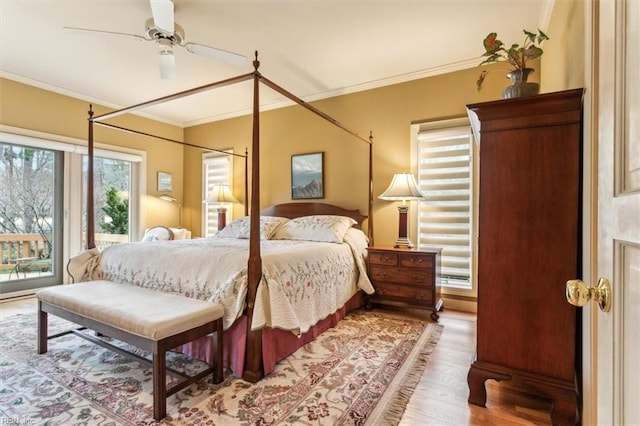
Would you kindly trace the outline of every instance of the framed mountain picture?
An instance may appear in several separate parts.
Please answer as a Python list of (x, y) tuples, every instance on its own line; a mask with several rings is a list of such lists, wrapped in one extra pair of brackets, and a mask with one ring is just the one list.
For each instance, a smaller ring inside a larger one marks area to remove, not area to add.
[(324, 152), (313, 153), (292, 155), (291, 162), (291, 193), (292, 199), (315, 199), (324, 198)]

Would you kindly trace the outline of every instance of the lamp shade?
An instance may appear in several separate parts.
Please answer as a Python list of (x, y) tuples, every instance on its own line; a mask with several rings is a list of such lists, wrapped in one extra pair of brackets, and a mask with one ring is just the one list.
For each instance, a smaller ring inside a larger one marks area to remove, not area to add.
[(398, 173), (393, 176), (393, 178), (388, 188), (378, 197), (381, 199), (391, 201), (417, 200), (426, 198), (420, 191), (417, 185), (413, 174), (409, 173)]
[(233, 196), (229, 186), (230, 185), (222, 184), (220, 185), (214, 185), (213, 190), (209, 193), (207, 197), (203, 202), (206, 203), (218, 203), (222, 204), (227, 203), (236, 203), (240, 202)]

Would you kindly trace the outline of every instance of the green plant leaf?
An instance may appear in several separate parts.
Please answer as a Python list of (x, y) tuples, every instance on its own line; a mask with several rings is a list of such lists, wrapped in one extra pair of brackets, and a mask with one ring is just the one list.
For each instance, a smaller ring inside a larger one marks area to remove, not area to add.
[(544, 41), (549, 40), (549, 38), (545, 33), (538, 29), (537, 43), (539, 44), (543, 42)]
[(518, 44), (513, 44), (507, 52), (507, 57), (508, 55), (507, 61), (515, 68), (524, 68), (524, 62), (523, 57), (522, 50)]
[(484, 40), (483, 43), (486, 53), (493, 53), (499, 50), (503, 47), (503, 42), (497, 39), (497, 33), (493, 32), (487, 35)]
[[(543, 54), (543, 50), (537, 45), (550, 38), (538, 28), (537, 34), (531, 31), (523, 30), (525, 37), (523, 45), (513, 44), (507, 49), (502, 41), (497, 38), (497, 33), (493, 32), (489, 33), (482, 42), (486, 52), (481, 56), (485, 58), (478, 66), (492, 63), (505, 62), (509, 64), (513, 69), (517, 70), (524, 69), (527, 61), (539, 58)], [(482, 71), (476, 82), (477, 90), (481, 90), (482, 85), (489, 71)]]
[(535, 46), (531, 46), (524, 50), (524, 56), (525, 60), (531, 60), (536, 59), (542, 56), (543, 52), (544, 51), (540, 48)]
[(497, 62), (503, 61), (504, 59), (501, 55), (494, 53), (495, 54), (486, 53), (486, 54), (482, 56), (488, 56), (486, 59), (479, 64), (480, 65)]
[(483, 81), (484, 83), (485, 78), (488, 73), (489, 72), (485, 70), (483, 71), (482, 71), (478, 78), (476, 83), (477, 87), (477, 91), (480, 91), (482, 87)]

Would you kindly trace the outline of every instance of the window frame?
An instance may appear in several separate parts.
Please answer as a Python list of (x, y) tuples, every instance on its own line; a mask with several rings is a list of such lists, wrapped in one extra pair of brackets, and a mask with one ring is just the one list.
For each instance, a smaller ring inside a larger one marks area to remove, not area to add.
[[(94, 168), (97, 160), (102, 160), (121, 161), (129, 164), (129, 190), (128, 201), (129, 199), (128, 237), (127, 242), (135, 241), (139, 241), (141, 233), (141, 223), (144, 221), (140, 214), (141, 198), (139, 194), (140, 184), (135, 185), (135, 182), (140, 182), (140, 165), (143, 161), (143, 156), (115, 149), (101, 145), (102, 148), (94, 150)], [(79, 181), (79, 191), (82, 195), (83, 190), (83, 187), (86, 182), (85, 170), (84, 168), (87, 155), (86, 148), (79, 153), (82, 179), (71, 182), (72, 190), (75, 191), (75, 183)], [(86, 206), (86, 201), (82, 199), (81, 195), (80, 200), (81, 217), (82, 219)], [(96, 225), (96, 234), (101, 233)]]
[[(477, 297), (477, 231), (479, 178), (478, 171), (479, 150), (470, 126), (468, 117), (460, 117), (451, 119), (413, 122), (411, 126), (411, 172), (418, 176), (420, 171), (419, 160), (419, 145), (418, 136), (420, 132), (436, 131), (440, 132), (455, 128), (466, 127), (470, 135), (470, 152), (471, 158), (470, 162), (471, 194), (470, 221), (470, 246), (471, 254), (470, 277), (470, 286), (466, 288), (455, 285), (448, 285), (442, 281), (441, 286), (442, 294), (457, 297), (464, 301), (470, 301)], [(414, 218), (411, 224), (417, 238), (419, 247), (420, 239), (420, 219), (419, 215), (420, 207), (416, 202)]]
[[(228, 184), (233, 189), (233, 180), (234, 162), (233, 160), (234, 148), (219, 150), (224, 152), (206, 152), (202, 154), (202, 200), (206, 199), (214, 184)], [(217, 217), (218, 213), (216, 207), (203, 201), (201, 213), (202, 221), (202, 234), (205, 238), (213, 236), (217, 233)], [(227, 175), (227, 179), (220, 179), (213, 182), (209, 182), (208, 169), (207, 163), (212, 162), (214, 158), (221, 163), (226, 159), (228, 162)], [(233, 208), (228, 208), (226, 215), (226, 222), (229, 223), (233, 218)]]
[[(64, 231), (58, 233), (61, 240), (61, 248), (62, 276), (54, 284), (67, 283), (71, 281), (65, 266), (69, 259), (84, 249), (82, 245), (82, 231), (81, 226), (75, 226), (82, 223), (82, 182), (83, 177), (82, 158), (87, 152), (87, 141), (80, 139), (15, 127), (0, 124), (0, 135), (5, 142), (14, 144), (58, 151), (62, 151), (62, 174), (63, 178), (56, 182), (62, 189), (58, 196), (62, 198), (55, 202), (60, 205), (61, 210), (59, 228)], [(145, 205), (143, 201), (147, 194), (146, 174), (147, 164), (147, 155), (145, 151), (126, 147), (95, 142), (95, 155), (135, 162), (138, 165), (131, 168), (131, 183), (129, 226), (129, 236), (131, 240), (135, 240), (141, 236), (141, 230), (145, 230)], [(26, 290), (26, 294), (34, 293), (34, 289)], [(13, 296), (20, 295), (22, 291), (9, 294)]]

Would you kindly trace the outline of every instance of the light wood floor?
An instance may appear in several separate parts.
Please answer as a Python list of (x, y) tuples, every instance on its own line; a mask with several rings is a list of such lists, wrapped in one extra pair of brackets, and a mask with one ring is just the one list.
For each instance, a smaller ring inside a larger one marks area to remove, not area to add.
[(446, 310), (441, 312), (439, 322), (444, 325), (444, 330), (424, 374), (407, 407), (401, 422), (400, 426), (421, 426), (476, 425), (480, 426), (531, 425), (551, 425), (550, 411), (551, 402), (526, 395), (508, 386), (507, 382), (500, 383), (490, 380), (486, 382), (487, 394), (487, 408), (480, 407), (467, 403), (468, 389), (466, 379), (468, 371), (475, 349), (475, 314)]
[[(478, 407), (467, 403), (468, 393), (466, 377), (473, 354), (475, 343), (475, 315), (446, 310), (441, 313), (440, 323), (444, 325), (444, 330), (427, 368), (407, 407), (401, 422), (400, 426), (442, 426), (453, 425), (457, 426), (470, 425), (486, 426), (523, 425), (551, 425), (549, 410), (552, 406), (549, 402), (530, 397), (508, 387), (507, 383), (487, 382), (487, 408)], [(19, 312), (36, 312), (36, 302), (34, 297), (25, 299), (12, 301), (0, 301), (0, 319)]]

